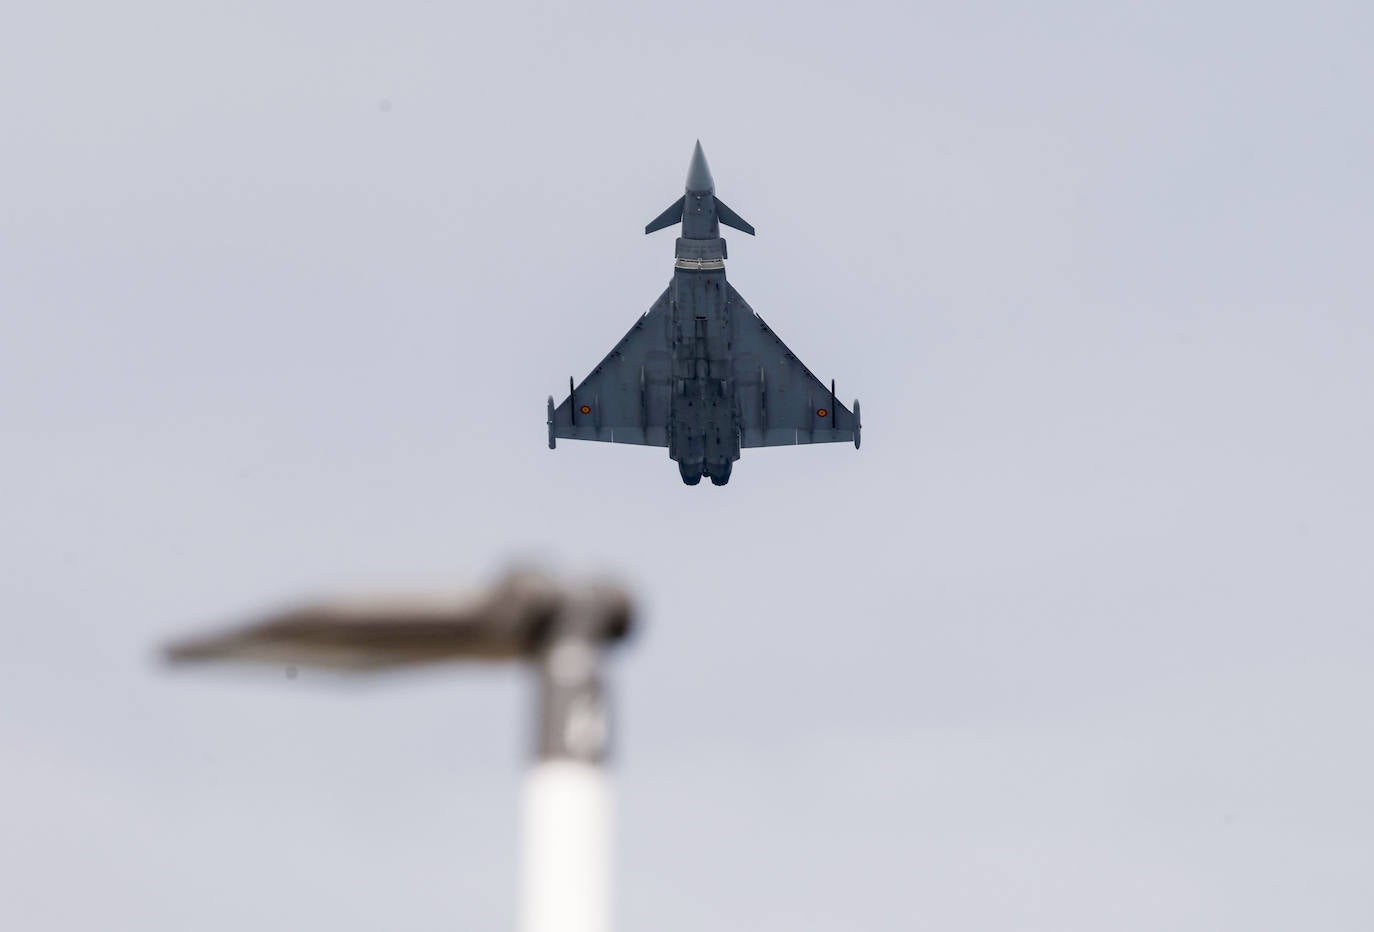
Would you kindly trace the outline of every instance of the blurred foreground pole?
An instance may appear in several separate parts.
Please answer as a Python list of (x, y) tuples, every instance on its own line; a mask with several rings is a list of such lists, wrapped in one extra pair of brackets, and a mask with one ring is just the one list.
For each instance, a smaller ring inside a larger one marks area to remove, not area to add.
[(605, 648), (627, 635), (632, 621), (629, 600), (621, 590), (603, 586), (563, 587), (538, 574), (516, 573), (488, 592), (471, 595), (406, 596), (318, 603), (273, 615), (246, 627), (170, 645), (166, 655), (171, 662), (243, 661), (371, 672), (449, 660), (522, 661), (534, 666), (539, 684), (536, 760), (526, 778), (522, 795), (520, 932), (609, 932), (611, 925), (611, 790), (605, 769), (609, 728), (601, 678)]

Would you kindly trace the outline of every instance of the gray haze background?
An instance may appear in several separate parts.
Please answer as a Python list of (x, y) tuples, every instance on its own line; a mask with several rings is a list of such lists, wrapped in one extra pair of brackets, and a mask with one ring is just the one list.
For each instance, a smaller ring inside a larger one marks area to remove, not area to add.
[[(573, 575), (609, 570), (641, 592), (647, 628), (617, 670), (623, 930), (1364, 929), (1374, 926), (1371, 417), (1372, 32), (1367, 4), (736, 4), (134, 3), (29, 4), (7, 11), (0, 66), (4, 129), (0, 253), (4, 635), (0, 682), (0, 915), (22, 929), (502, 929), (514, 922), (516, 780), (525, 762), (525, 683), (515, 672), (438, 673), (357, 686), (311, 675), (171, 676), (152, 662), (162, 638), (312, 591), (484, 580), (524, 557)], [(865, 446), (751, 451), (726, 489), (684, 487), (662, 451), (545, 441), (543, 399), (595, 364), (669, 280), (672, 236), (640, 230), (677, 195), (699, 136), (724, 199), (758, 227), (758, 239), (731, 233), (731, 280), (814, 370), (866, 404)]]

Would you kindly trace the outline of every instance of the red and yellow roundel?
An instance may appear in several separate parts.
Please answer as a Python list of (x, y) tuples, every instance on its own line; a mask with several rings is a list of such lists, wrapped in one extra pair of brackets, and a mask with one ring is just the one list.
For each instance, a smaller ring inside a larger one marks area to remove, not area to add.
[(826, 408), (819, 408), (816, 412), (817, 416), (821, 418), (827, 417), (829, 413)]
[(579, 409), (580, 413), (584, 415), (589, 415), (593, 409), (588, 405), (583, 404)]

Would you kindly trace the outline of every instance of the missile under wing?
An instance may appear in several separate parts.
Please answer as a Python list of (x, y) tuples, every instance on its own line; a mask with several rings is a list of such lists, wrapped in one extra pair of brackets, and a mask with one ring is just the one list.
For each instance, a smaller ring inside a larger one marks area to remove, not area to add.
[(725, 279), (726, 244), (718, 229), (723, 225), (754, 235), (754, 228), (716, 196), (711, 174), (699, 142), (689, 168), (685, 194), (645, 227), (648, 234), (680, 223), (672, 283), (580, 385), (569, 379), (569, 395), (560, 405), (548, 398), (547, 423), (549, 448), (560, 438), (667, 447), (685, 483), (695, 485), (707, 474), (715, 485), (726, 485), (742, 448), (846, 441), (860, 447), (860, 404), (855, 400), (852, 410), (837, 402), (833, 381), (827, 386), (814, 376)]

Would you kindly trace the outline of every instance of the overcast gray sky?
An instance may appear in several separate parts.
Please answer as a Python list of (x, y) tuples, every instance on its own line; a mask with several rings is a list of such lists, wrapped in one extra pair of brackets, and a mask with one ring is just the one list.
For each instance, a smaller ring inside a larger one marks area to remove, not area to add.
[[(616, 666), (623, 930), (1366, 930), (1374, 926), (1374, 578), (1372, 233), (1374, 18), (1366, 4), (732, 4), (124, 3), (24, 4), (8, 12), (0, 48), (0, 403), (4, 649), (0, 670), (0, 919), (24, 930), (503, 929), (514, 921), (516, 782), (526, 757), (524, 680), (516, 673), (446, 671), (357, 687), (313, 676), (168, 676), (150, 658), (161, 638), (307, 592), (487, 580), (514, 559), (537, 559), (569, 575), (610, 571), (641, 593), (644, 634)], [(671, 234), (644, 237), (641, 227), (678, 196), (695, 139), (701, 138), (723, 199), (758, 227), (757, 239), (730, 232), (730, 280), (818, 375), (864, 403), (865, 445), (747, 451), (727, 488), (684, 487), (663, 451), (571, 442), (546, 450), (543, 400), (589, 370), (661, 292), (671, 272)]]

